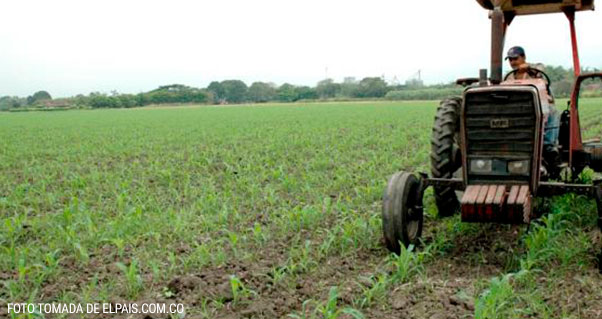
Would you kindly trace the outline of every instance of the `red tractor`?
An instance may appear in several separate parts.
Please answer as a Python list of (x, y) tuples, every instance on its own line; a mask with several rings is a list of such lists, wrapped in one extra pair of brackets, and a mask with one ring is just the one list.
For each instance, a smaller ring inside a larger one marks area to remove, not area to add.
[[(457, 83), (466, 87), (461, 98), (453, 98), (442, 101), (437, 111), (431, 139), (431, 177), (423, 173), (416, 175), (406, 172), (398, 172), (391, 177), (384, 192), (382, 214), (384, 236), (387, 248), (398, 253), (402, 245), (417, 244), (423, 228), (423, 195), (426, 188), (432, 185), (439, 216), (446, 217), (461, 211), (462, 222), (491, 222), (517, 224), (526, 223), (537, 217), (533, 209), (533, 198), (565, 194), (570, 192), (586, 195), (596, 199), (599, 215), (598, 224), (602, 229), (602, 181), (595, 181), (591, 184), (577, 184), (576, 178), (586, 166), (602, 173), (602, 143), (582, 141), (578, 109), (578, 99), (583, 80), (595, 78), (602, 79), (602, 73), (580, 74), (574, 19), (577, 11), (594, 10), (594, 0), (476, 0), (482, 7), (489, 10), (492, 28), (490, 77), (485, 70), (481, 70), (479, 78), (458, 79)], [(548, 118), (553, 110), (549, 78), (544, 72), (534, 69), (527, 70), (538, 74), (527, 80), (502, 79), (503, 48), (506, 30), (516, 16), (544, 13), (565, 13), (570, 25), (575, 80), (568, 108), (561, 114), (558, 127), (550, 127)], [(548, 155), (544, 148), (544, 134), (553, 129), (557, 130), (556, 154)], [(460, 199), (456, 192), (463, 192)]]

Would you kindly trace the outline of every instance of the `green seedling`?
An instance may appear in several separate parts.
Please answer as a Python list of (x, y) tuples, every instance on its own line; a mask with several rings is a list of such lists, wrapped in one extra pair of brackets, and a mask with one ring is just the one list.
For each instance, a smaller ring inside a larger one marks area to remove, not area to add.
[(124, 273), (127, 292), (128, 298), (135, 298), (143, 288), (143, 283), (142, 278), (139, 273), (138, 264), (137, 260), (133, 259), (128, 267), (127, 265), (117, 261), (116, 266)]

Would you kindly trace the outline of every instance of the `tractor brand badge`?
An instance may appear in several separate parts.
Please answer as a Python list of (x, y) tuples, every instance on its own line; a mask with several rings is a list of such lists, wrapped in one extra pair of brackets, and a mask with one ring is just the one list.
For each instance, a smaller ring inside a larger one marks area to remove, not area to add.
[(509, 120), (507, 119), (492, 119), (490, 122), (490, 127), (493, 128), (508, 128), (509, 126)]

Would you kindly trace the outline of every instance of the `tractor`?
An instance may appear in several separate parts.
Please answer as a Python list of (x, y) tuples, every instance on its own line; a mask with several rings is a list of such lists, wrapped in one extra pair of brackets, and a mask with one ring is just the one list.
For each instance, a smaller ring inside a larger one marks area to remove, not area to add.
[[(465, 87), (462, 96), (443, 100), (437, 110), (431, 138), (431, 175), (424, 173), (414, 174), (402, 171), (391, 176), (384, 191), (382, 209), (382, 222), (385, 244), (390, 251), (399, 253), (402, 246), (418, 245), (423, 226), (423, 196), (426, 188), (432, 186), (439, 217), (445, 217), (460, 213), (462, 222), (488, 222), (510, 224), (527, 224), (540, 216), (534, 209), (535, 199), (570, 193), (585, 195), (596, 200), (598, 212), (598, 226), (602, 229), (602, 180), (595, 180), (590, 184), (577, 183), (577, 177), (586, 166), (597, 172), (602, 172), (602, 142), (582, 140), (578, 104), (581, 85), (587, 79), (602, 79), (602, 73), (581, 74), (574, 21), (576, 12), (594, 10), (594, 0), (476, 0), (488, 12), (491, 23), (491, 56), (489, 77), (486, 69), (479, 70), (479, 77), (458, 79), (456, 83)], [(559, 124), (554, 128), (547, 124), (553, 110), (550, 105), (554, 101), (550, 90), (550, 80), (543, 70), (532, 69), (526, 70), (540, 75), (522, 80), (503, 78), (502, 69), (505, 33), (516, 16), (564, 12), (569, 22), (575, 80), (567, 107), (559, 116)], [(558, 139), (555, 156), (548, 156), (544, 148), (544, 133), (557, 129)]]

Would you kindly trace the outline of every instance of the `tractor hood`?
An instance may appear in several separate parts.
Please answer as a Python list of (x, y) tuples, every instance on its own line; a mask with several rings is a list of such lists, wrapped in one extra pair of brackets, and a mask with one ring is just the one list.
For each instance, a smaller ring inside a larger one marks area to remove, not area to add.
[(492, 10), (495, 6), (499, 6), (503, 12), (511, 12), (515, 15), (541, 14), (546, 13), (561, 13), (568, 9), (574, 9), (574, 11), (594, 10), (594, 0), (476, 0), (484, 9)]

